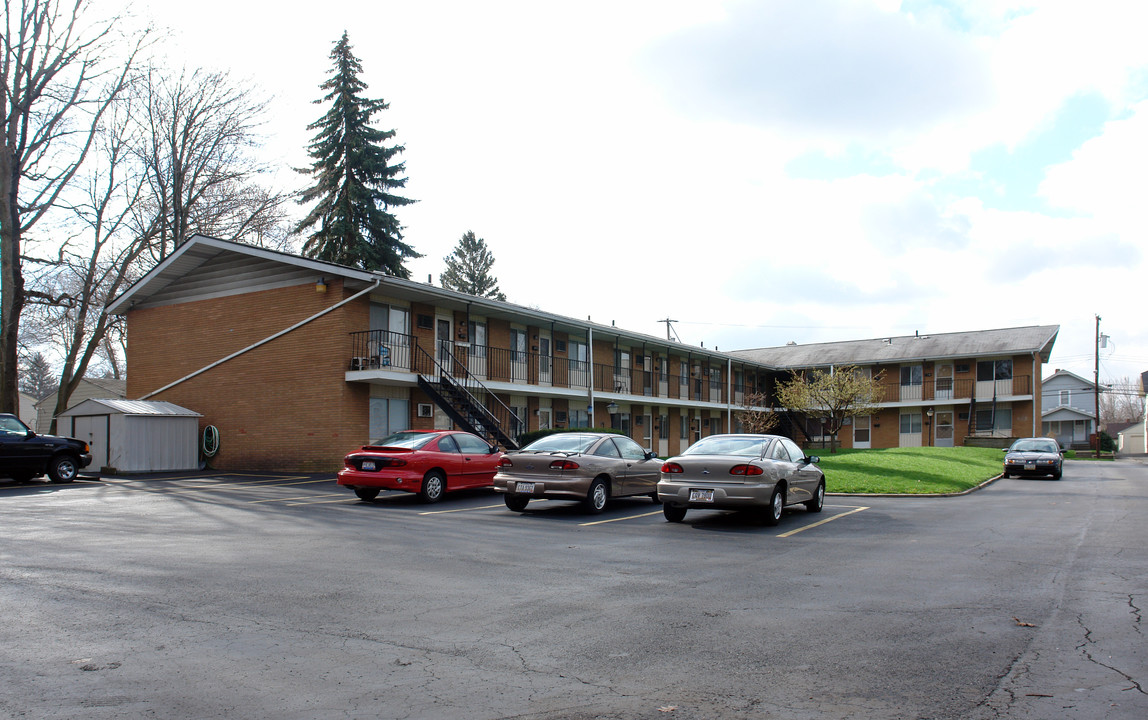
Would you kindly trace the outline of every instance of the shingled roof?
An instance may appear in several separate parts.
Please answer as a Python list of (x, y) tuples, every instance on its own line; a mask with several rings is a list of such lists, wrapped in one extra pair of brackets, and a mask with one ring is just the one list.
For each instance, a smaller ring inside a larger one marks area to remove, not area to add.
[(1047, 363), (1059, 330), (1059, 325), (1051, 325), (937, 334), (919, 334), (850, 341), (802, 345), (794, 344), (776, 347), (730, 351), (729, 354), (754, 362), (781, 368), (814, 367), (832, 365), (863, 365), (901, 363), (913, 361), (984, 357), (1038, 353), (1043, 361)]

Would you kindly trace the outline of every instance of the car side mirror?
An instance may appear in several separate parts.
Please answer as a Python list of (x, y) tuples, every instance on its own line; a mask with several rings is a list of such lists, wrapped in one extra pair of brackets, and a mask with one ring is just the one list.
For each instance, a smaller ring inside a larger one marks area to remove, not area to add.
[(1002, 451), (1003, 452), (1007, 454), (1009, 452), (1009, 448), (1003, 448)]
[(654, 459), (658, 457), (656, 453), (652, 450), (647, 450), (645, 454), (647, 460)]
[(820, 462), (820, 456), (809, 456), (805, 458), (806, 464), (815, 464)]
[(490, 445), (489, 449), (487, 454), (493, 454), (499, 451), (496, 445)]

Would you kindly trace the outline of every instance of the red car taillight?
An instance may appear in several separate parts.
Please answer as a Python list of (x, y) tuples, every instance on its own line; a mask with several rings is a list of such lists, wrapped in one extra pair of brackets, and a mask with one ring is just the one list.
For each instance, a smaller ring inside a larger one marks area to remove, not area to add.
[(757, 466), (746, 464), (741, 465), (736, 465), (730, 469), (729, 474), (733, 475), (752, 476), (759, 476), (763, 474), (763, 469)]
[(509, 458), (504, 456), (500, 461), (499, 466), (502, 467), (513, 467), (513, 463)]
[(580, 467), (578, 463), (568, 460), (556, 460), (551, 463), (549, 467), (556, 470), (575, 470)]
[(677, 463), (668, 462), (663, 464), (661, 468), (661, 473), (674, 474), (679, 474), (684, 472), (684, 469)]

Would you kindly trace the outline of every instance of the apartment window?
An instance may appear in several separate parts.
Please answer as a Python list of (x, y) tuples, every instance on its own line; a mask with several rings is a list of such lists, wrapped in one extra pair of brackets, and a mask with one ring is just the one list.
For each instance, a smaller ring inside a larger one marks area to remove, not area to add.
[(468, 324), (468, 338), (471, 344), (470, 353), (471, 357), (485, 357), (487, 348), (487, 323), (480, 321), (470, 321)]
[(680, 364), (680, 368), (679, 381), (682, 388), (687, 388), (689, 379), (689, 367), (687, 361), (682, 361)]
[(660, 382), (666, 382), (668, 378), (668, 360), (665, 358), (658, 358), (658, 373)]
[(921, 413), (905, 413), (900, 415), (900, 434), (920, 434), (922, 431), (922, 418)]
[(630, 367), (630, 352), (617, 349), (615, 350), (614, 371), (615, 375), (621, 375), (628, 374)]
[(628, 437), (630, 436), (631, 428), (631, 421), (629, 413), (617, 413), (611, 416), (611, 428), (617, 430), (621, 431), (622, 434)]
[(525, 331), (516, 329), (510, 329), (510, 340), (513, 362), (526, 362), (526, 354), (527, 340)]
[(1011, 433), (1012, 423), (1011, 408), (997, 408), (995, 412), (991, 408), (983, 410), (976, 411), (976, 428), (978, 432), (991, 432), (995, 434), (1006, 433)]
[(983, 381), (1006, 380), (1012, 379), (1013, 375), (1013, 367), (1011, 359), (978, 361), (977, 366), (977, 380), (983, 382)]
[(914, 365), (910, 366), (903, 366), (900, 368), (901, 386), (919, 386), (923, 384), (923, 367), (920, 365)]
[(1071, 390), (1059, 390), (1059, 406), (1067, 406), (1071, 405)]
[(385, 341), (397, 344), (406, 344), (406, 336), (409, 332), (409, 309), (378, 303), (370, 303), (370, 331), (386, 331), (402, 337), (391, 336)]
[(586, 428), (590, 427), (590, 422), (587, 409), (577, 409), (571, 408), (568, 413), (569, 417), (569, 428)]
[(370, 398), (369, 405), (369, 437), (372, 442), (381, 440), (396, 432), (409, 429), (409, 401), (405, 399), (381, 398)]
[(680, 421), (680, 439), (683, 441), (688, 441), (689, 421), (688, 415), (684, 414), (679, 415)]

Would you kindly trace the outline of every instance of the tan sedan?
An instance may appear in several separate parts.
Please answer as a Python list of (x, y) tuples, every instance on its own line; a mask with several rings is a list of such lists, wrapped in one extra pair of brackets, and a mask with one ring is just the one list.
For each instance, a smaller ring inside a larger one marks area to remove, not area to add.
[(524, 511), (531, 498), (540, 498), (581, 501), (589, 512), (598, 513), (604, 509), (610, 497), (649, 495), (656, 500), (657, 486), (661, 462), (653, 452), (648, 452), (629, 437), (607, 433), (557, 433), (541, 438), (519, 450), (505, 454), (494, 478), (494, 490), (503, 493), (506, 506), (516, 512)]
[(789, 438), (771, 435), (722, 434), (707, 437), (690, 446), (682, 455), (669, 459), (662, 467), (657, 492), (666, 519), (671, 522), (682, 522), (689, 508), (738, 510), (749, 510), (757, 513), (765, 525), (777, 525), (786, 505), (803, 504), (811, 512), (821, 512), (825, 495), (825, 478), (817, 463), (819, 458), (807, 455)]

